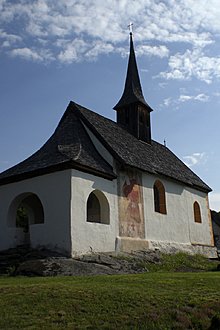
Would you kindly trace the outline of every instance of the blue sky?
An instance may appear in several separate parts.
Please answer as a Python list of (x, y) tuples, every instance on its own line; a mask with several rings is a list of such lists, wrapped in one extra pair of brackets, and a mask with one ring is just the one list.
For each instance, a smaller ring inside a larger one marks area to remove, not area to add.
[(77, 0), (0, 0), (0, 130), (1, 134), (0, 155), (0, 172), (29, 156), (45, 143), (56, 127), (70, 100), (74, 101), (114, 120), (116, 115), (112, 109), (121, 96), (124, 86), (129, 45), (128, 23), (133, 21), (133, 35), (143, 92), (146, 100), (154, 110), (152, 114), (152, 133), (153, 139), (162, 143), (165, 138), (168, 147), (214, 190), (210, 195), (210, 207), (220, 212), (220, 178), (219, 174), (220, 162), (219, 142), (220, 104), (220, 9), (219, 0)]

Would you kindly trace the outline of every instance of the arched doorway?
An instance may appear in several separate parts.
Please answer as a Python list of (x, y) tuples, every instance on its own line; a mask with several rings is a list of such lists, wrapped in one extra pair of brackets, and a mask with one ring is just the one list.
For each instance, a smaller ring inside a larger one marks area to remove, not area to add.
[(36, 194), (30, 193), (24, 193), (17, 196), (12, 202), (9, 208), (8, 217), (8, 226), (16, 229), (16, 234), (17, 240), (19, 245), (26, 245), (26, 246), (31, 244), (30, 229), (30, 225), (40, 224), (44, 223), (44, 213), (43, 206), (39, 198)]

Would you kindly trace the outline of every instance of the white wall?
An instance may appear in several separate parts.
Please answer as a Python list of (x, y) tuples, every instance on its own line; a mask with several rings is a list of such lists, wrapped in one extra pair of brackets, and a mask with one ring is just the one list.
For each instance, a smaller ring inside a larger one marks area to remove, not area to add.
[[(33, 247), (44, 246), (74, 255), (93, 251), (106, 252), (115, 250), (116, 239), (119, 235), (119, 228), (117, 180), (109, 180), (75, 170), (66, 170), (10, 184), (0, 187), (0, 250), (10, 248), (22, 243), (22, 229), (10, 226), (8, 221), (10, 206), (17, 196), (24, 193), (32, 193), (37, 195), (43, 206), (45, 220), (44, 224), (34, 224), (30, 226), (30, 238)], [(205, 193), (197, 191), (171, 181), (165, 180), (152, 175), (143, 174), (142, 180), (143, 186), (143, 192), (145, 227), (145, 239), (152, 242), (165, 242), (181, 244), (197, 244), (212, 245), (211, 229), (208, 216), (209, 212)], [(87, 201), (89, 194), (96, 189), (103, 192), (108, 201), (110, 209), (110, 224), (92, 223), (86, 221)], [(167, 214), (161, 214), (154, 211), (153, 184), (157, 178), (165, 185)], [(202, 223), (194, 223), (193, 204), (196, 200), (200, 204)]]
[[(90, 251), (99, 252), (107, 252), (115, 250), (115, 240), (118, 235), (118, 210), (117, 187), (117, 181), (115, 180), (111, 181), (89, 174), (77, 171), (78, 170), (72, 170), (72, 190), (71, 213), (71, 219), (72, 253), (74, 255), (92, 252)], [(110, 224), (92, 223), (86, 221), (87, 201), (89, 194), (96, 189), (102, 191), (107, 199), (110, 207)]]
[[(145, 227), (146, 239), (155, 241), (173, 242), (187, 244), (197, 244), (212, 245), (212, 237), (210, 231), (210, 227), (208, 214), (207, 199), (206, 201), (207, 194), (187, 187), (183, 185), (154, 176), (146, 174), (143, 174), (142, 182), (143, 182), (144, 209), (145, 219)], [(166, 193), (166, 198), (167, 214), (161, 214), (154, 211), (154, 205), (153, 186), (156, 179), (158, 179), (163, 183)], [(202, 223), (195, 223), (194, 220), (193, 204), (196, 200), (199, 203), (201, 212)]]
[(32, 193), (37, 195), (41, 202), (44, 210), (44, 224), (34, 224), (30, 226), (30, 234), (31, 244), (34, 248), (43, 245), (51, 249), (55, 249), (61, 252), (70, 253), (71, 248), (70, 231), (69, 233), (70, 221), (70, 213), (71, 185), (71, 170), (65, 170), (25, 180), (18, 182), (0, 186), (0, 250), (10, 248), (22, 243), (21, 236), (22, 229), (9, 226), (8, 222), (10, 205), (17, 196), (24, 193)]

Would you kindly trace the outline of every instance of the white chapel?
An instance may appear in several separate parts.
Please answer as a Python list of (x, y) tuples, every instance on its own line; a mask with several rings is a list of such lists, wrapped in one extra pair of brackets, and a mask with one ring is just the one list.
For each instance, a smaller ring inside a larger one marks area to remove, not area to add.
[(21, 245), (27, 245), (34, 248), (46, 248), (71, 256), (93, 252), (129, 251), (148, 249), (159, 249), (169, 251), (173, 248), (194, 253), (198, 252), (211, 256), (215, 256), (211, 218), (209, 208), (208, 193), (212, 190), (208, 186), (165, 146), (153, 140), (151, 136), (151, 115), (152, 109), (146, 102), (142, 92), (135, 55), (132, 32), (130, 32), (130, 51), (124, 91), (119, 101), (114, 107), (117, 117), (116, 123), (71, 101), (52, 136), (48, 140), (38, 151), (25, 160), (0, 174), (0, 251)]

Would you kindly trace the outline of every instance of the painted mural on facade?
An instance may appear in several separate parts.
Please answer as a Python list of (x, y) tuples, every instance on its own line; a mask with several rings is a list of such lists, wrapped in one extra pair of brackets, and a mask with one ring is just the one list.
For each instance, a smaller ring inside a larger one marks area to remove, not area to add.
[(132, 170), (120, 173), (119, 186), (119, 232), (120, 236), (132, 237), (137, 238), (144, 238), (145, 236), (144, 224), (143, 207), (143, 198), (141, 180), (141, 175), (136, 171), (130, 171)]

